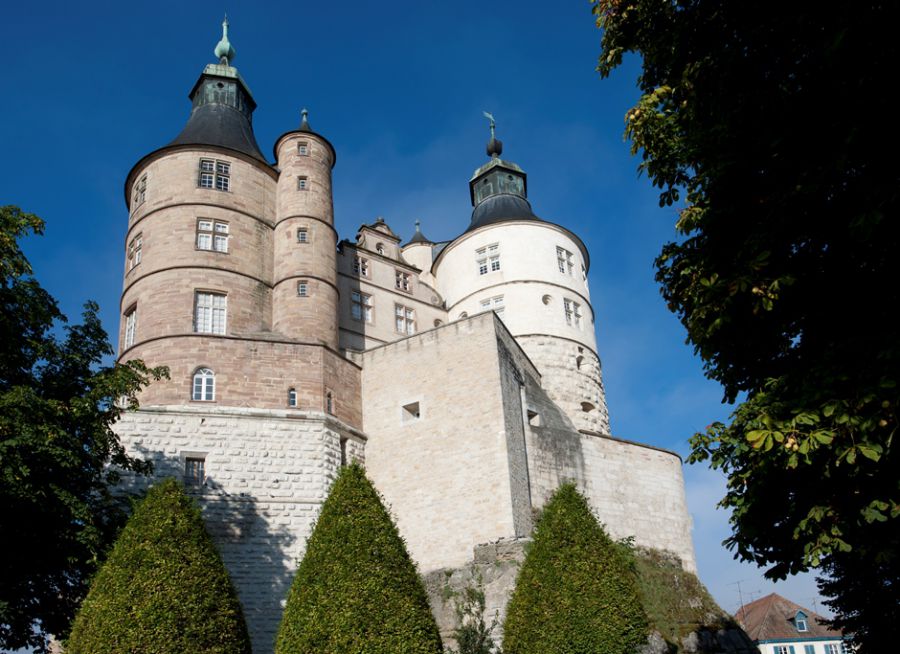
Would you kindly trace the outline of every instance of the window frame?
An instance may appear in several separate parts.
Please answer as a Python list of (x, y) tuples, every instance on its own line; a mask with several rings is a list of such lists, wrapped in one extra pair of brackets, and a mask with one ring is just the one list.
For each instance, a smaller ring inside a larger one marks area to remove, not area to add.
[(475, 250), (476, 265), (479, 276), (499, 271), (501, 270), (500, 255), (500, 248), (499, 241), (495, 243), (489, 244)]
[[(215, 402), (216, 389), (215, 378), (215, 372), (209, 367), (202, 366), (197, 368), (192, 375), (191, 392), (191, 400), (195, 402)], [(200, 384), (198, 388), (198, 377)]]
[(298, 156), (310, 156), (310, 141), (299, 141), (297, 149)]
[(399, 303), (395, 303), (394, 319), (395, 323), (395, 329), (396, 333), (406, 336), (410, 336), (417, 333), (416, 326), (416, 322), (415, 309)]
[(147, 179), (148, 177), (146, 172), (140, 178), (133, 186), (132, 211), (136, 210), (139, 207), (146, 201)]
[(193, 455), (184, 457), (184, 473), (183, 478), (185, 487), (199, 487), (204, 486), (206, 481), (205, 468), (205, 456), (200, 456)]
[(125, 313), (125, 328), (123, 342), (123, 349), (127, 349), (133, 346), (135, 341), (137, 313), (137, 304), (133, 304)]
[(310, 244), (309, 233), (309, 227), (307, 226), (297, 227), (296, 238), (297, 243), (304, 244)]
[[(195, 237), (195, 247), (196, 251), (212, 252), (229, 254), (230, 229), (229, 223), (226, 221), (208, 218), (198, 218), (196, 222)], [(204, 247), (204, 243), (209, 246)]]
[(367, 259), (358, 255), (354, 255), (353, 268), (353, 273), (358, 276), (369, 278), (369, 263)]
[(142, 262), (142, 243), (143, 237), (142, 232), (134, 236), (129, 243), (128, 250), (128, 266), (129, 272)]
[(289, 408), (297, 408), (298, 404), (298, 395), (295, 387), (290, 387), (288, 390), (287, 404)]
[(359, 290), (351, 290), (350, 301), (351, 299), (351, 318), (356, 321), (371, 324), (374, 322), (374, 307), (372, 301), (372, 296)]
[(486, 298), (480, 301), (480, 307), (483, 312), (492, 310), (502, 319), (505, 314), (505, 300), (504, 295), (499, 295)]
[[(556, 246), (557, 256), (557, 267), (560, 273), (574, 278), (575, 263), (574, 260), (574, 253), (560, 246)], [(584, 275), (584, 266), (582, 266), (583, 272)]]
[(310, 297), (309, 288), (309, 280), (305, 279), (297, 280), (297, 296), (302, 298), (306, 298)]
[[(194, 333), (218, 335), (225, 335), (227, 331), (227, 293), (195, 289), (194, 305), (193, 328)], [(201, 310), (208, 313), (208, 319), (205, 313), (201, 321)], [(221, 306), (216, 305), (221, 297)], [(219, 324), (217, 317), (221, 319)]]
[(308, 176), (303, 176), (297, 175), (297, 191), (309, 191), (309, 180)]
[(199, 161), (198, 170), (197, 187), (202, 189), (229, 192), (231, 191), (231, 163), (230, 161), (201, 157)]
[(395, 289), (410, 294), (412, 293), (412, 274), (399, 269), (395, 269)]

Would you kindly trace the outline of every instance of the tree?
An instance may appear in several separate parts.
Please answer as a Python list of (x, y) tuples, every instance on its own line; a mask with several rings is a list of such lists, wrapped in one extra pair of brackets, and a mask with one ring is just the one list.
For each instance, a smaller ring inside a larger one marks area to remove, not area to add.
[(135, 394), (151, 380), (165, 374), (164, 369), (148, 369), (140, 361), (100, 368), (101, 361), (113, 352), (99, 321), (95, 303), (86, 304), (81, 324), (57, 327), (66, 320), (54, 300), (32, 276), (32, 270), (18, 243), (29, 233), (42, 234), (43, 221), (14, 207), (0, 207), (0, 507), (0, 531), (4, 536), (4, 555), (0, 560), (0, 648), (36, 647), (42, 652), (49, 634), (65, 635), (79, 601), (84, 595), (87, 581), (124, 518), (124, 510), (109, 490), (118, 480), (120, 470), (145, 471), (147, 466), (127, 456), (111, 427), (124, 409), (118, 398), (136, 408)]
[(595, 519), (585, 499), (571, 483), (560, 487), (543, 509), (517, 579), (515, 589), (508, 605), (504, 629), (503, 650), (508, 654), (580, 654), (590, 652), (609, 654), (629, 654), (645, 643), (648, 633), (647, 618), (641, 604), (633, 562), (626, 557), (621, 547), (612, 541)]
[(440, 636), (421, 581), (392, 520), (361, 467), (354, 464), (342, 469), (324, 503), (292, 585), (276, 643), (276, 654), (356, 654), (369, 653), (439, 654), (442, 650)]
[(144, 654), (185, 654), (199, 652), (210, 654), (251, 654), (250, 642), (240, 604), (225, 567), (204, 525), (200, 510), (175, 479), (169, 478), (150, 489), (129, 519), (105, 562), (97, 574), (73, 624), (71, 635), (65, 646), (66, 654), (119, 654), (123, 652), (140, 652)]
[[(900, 521), (900, 476), (894, 437), (898, 422), (900, 331), (892, 312), (897, 303), (898, 179), (893, 156), (899, 139), (890, 121), (884, 83), (894, 75), (899, 46), (892, 29), (899, 9), (891, 3), (863, 2), (839, 13), (793, 3), (772, 8), (723, 0), (595, 0), (594, 10), (603, 32), (599, 71), (607, 77), (630, 51), (642, 56), (641, 99), (626, 115), (626, 134), (643, 160), (639, 167), (661, 191), (661, 207), (685, 198), (676, 225), (680, 240), (666, 245), (655, 263), (662, 296), (687, 329), (687, 338), (704, 362), (707, 376), (721, 383), (728, 403), (741, 399), (728, 424), (717, 423), (692, 438), (690, 462), (707, 461), (728, 476), (727, 493), (720, 505), (732, 510), (732, 534), (726, 543), (742, 559), (769, 567), (767, 576), (777, 579), (825, 562), (852, 561), (855, 568), (879, 557), (878, 546), (862, 548), (873, 529), (897, 532)], [(891, 591), (895, 606), (900, 600), (896, 584)], [(841, 580), (829, 590), (841, 595)]]

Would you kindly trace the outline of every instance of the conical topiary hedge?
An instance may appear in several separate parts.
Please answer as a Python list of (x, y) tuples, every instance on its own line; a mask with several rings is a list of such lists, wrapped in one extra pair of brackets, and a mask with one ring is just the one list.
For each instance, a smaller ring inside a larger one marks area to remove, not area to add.
[(276, 654), (439, 654), (441, 650), (440, 636), (421, 581), (395, 526), (362, 468), (354, 464), (343, 469), (334, 484), (307, 544), (307, 550), (294, 579), (276, 643)]
[(504, 628), (503, 650), (505, 654), (632, 654), (647, 640), (647, 619), (641, 604), (633, 565), (596, 521), (584, 497), (570, 483), (559, 488), (545, 507), (535, 529), (534, 537), (521, 568), (513, 595), (509, 603)]
[(145, 499), (138, 504), (115, 544), (107, 560), (99, 570), (73, 624), (72, 632), (65, 646), (66, 654), (121, 654), (126, 651), (147, 654), (249, 654), (251, 650), (245, 622), (236, 594), (224, 565), (204, 526), (199, 509), (174, 479), (167, 479), (149, 490)]

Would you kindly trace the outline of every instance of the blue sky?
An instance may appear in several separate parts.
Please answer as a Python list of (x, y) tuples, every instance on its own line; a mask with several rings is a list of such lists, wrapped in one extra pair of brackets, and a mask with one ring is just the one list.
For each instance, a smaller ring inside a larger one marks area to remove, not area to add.
[[(191, 110), (187, 95), (220, 37), (222, 12), (228, 10), (237, 65), (259, 104), (254, 120), (257, 141), (268, 156), (275, 138), (298, 125), (300, 107), (308, 107), (313, 128), (331, 140), (339, 154), (334, 174), (336, 224), (341, 237), (352, 238), (358, 225), (381, 215), (404, 237), (411, 235), (416, 218), (431, 240), (451, 239), (466, 228), (470, 214), (467, 182), (473, 170), (485, 161), (484, 146), (489, 134), (482, 110), (494, 113), (505, 157), (521, 165), (529, 175), (529, 198), (537, 214), (578, 232), (592, 253), (590, 284), (597, 317), (597, 334), (614, 434), (687, 454), (690, 434), (729, 414), (718, 386), (703, 377), (701, 364), (684, 341), (684, 330), (660, 299), (651, 264), (663, 243), (674, 238), (675, 209), (659, 209), (655, 191), (636, 172), (637, 161), (622, 138), (624, 113), (637, 99), (638, 62), (631, 58), (610, 80), (601, 80), (595, 71), (600, 36), (586, 0), (563, 3), (496, 0), (492, 2), (231, 2), (223, 3), (171, 2), (6, 3), (0, 29), (0, 60), (4, 61), (4, 99), (0, 107), (0, 204), (15, 204), (46, 219), (46, 236), (29, 240), (25, 247), (40, 280), (73, 318), (87, 299), (97, 300), (107, 331), (117, 332), (127, 215), (122, 192), (126, 173), (141, 156), (169, 142), (181, 129)], [(745, 601), (775, 590), (801, 604), (824, 610), (808, 574), (773, 587), (755, 566), (735, 563), (720, 543), (728, 534), (727, 515), (714, 507), (725, 490), (722, 477), (697, 465), (684, 469), (701, 578), (725, 610), (736, 610), (739, 580)]]

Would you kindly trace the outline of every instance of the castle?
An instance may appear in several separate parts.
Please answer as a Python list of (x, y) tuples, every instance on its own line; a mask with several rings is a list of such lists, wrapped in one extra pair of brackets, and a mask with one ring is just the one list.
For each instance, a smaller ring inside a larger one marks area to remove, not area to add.
[(588, 286), (589, 252), (573, 231), (535, 215), (527, 198), (527, 173), (502, 157), (502, 144), (491, 133), (486, 160), (468, 180), (473, 216), (453, 241), (433, 243), (418, 229), (406, 243), (381, 219), (361, 225), (354, 240), (341, 240), (334, 227), (331, 178), (337, 155), (329, 140), (312, 129), (305, 111), (299, 126), (276, 139), (272, 164), (258, 147), (251, 124), (256, 101), (234, 66), (226, 21), (214, 64), (207, 65), (189, 94), (193, 111), (174, 141), (140, 159), (128, 175), (125, 189), (129, 214), (118, 357), (170, 367), (170, 379), (154, 383), (140, 395), (141, 410), (125, 414), (116, 429), (130, 453), (154, 460), (156, 475), (182, 477), (197, 498), (239, 592), (257, 653), (270, 651), (289, 584), (320, 506), (339, 468), (350, 460), (360, 461), (389, 504), (420, 572), (458, 568), (471, 560), (476, 544), (529, 536), (534, 514), (563, 480), (575, 480), (613, 536), (673, 552), (688, 570), (696, 569), (679, 457), (674, 453), (611, 437)]

